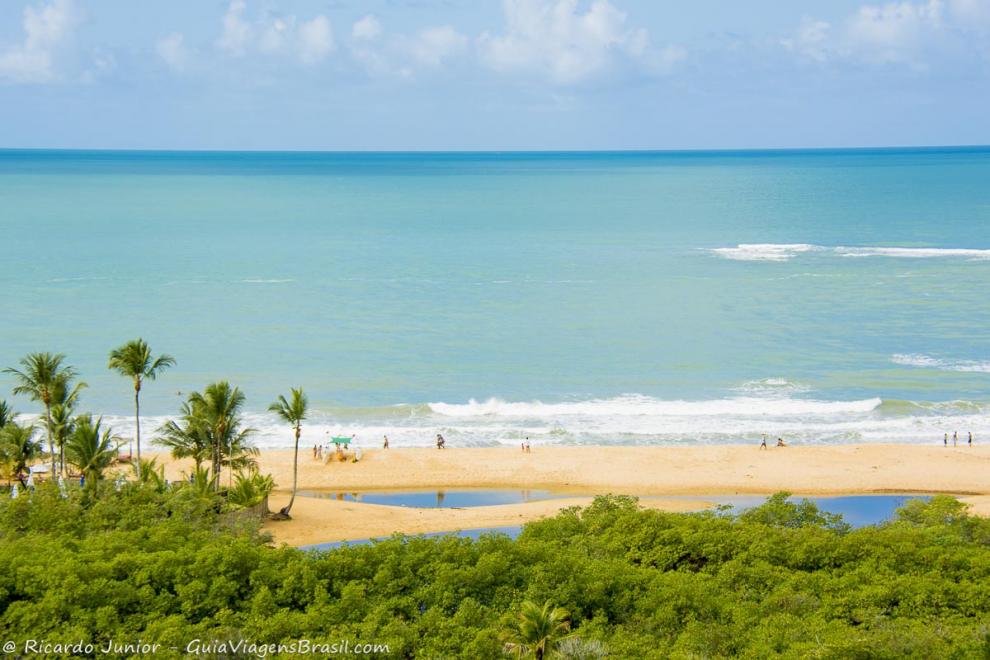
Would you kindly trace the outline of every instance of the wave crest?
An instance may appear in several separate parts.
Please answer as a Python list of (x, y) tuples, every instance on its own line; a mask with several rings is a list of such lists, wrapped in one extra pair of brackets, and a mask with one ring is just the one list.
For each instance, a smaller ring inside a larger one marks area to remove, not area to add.
[(946, 248), (872, 247), (853, 247), (843, 246), (829, 247), (804, 243), (789, 244), (763, 243), (761, 244), (739, 244), (734, 247), (708, 248), (707, 252), (726, 259), (741, 261), (764, 261), (779, 262), (788, 261), (800, 255), (811, 253), (821, 253), (853, 258), (877, 257), (900, 258), (960, 258), (972, 261), (990, 260), (990, 249)]

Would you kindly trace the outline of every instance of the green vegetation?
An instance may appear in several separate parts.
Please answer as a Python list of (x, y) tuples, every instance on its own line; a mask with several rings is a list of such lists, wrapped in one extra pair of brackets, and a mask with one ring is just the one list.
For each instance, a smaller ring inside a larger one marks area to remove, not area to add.
[(134, 390), (135, 417), (136, 427), (135, 433), (137, 450), (136, 456), (137, 464), (141, 462), (140, 409), (140, 396), (143, 380), (155, 380), (159, 374), (176, 363), (175, 359), (168, 355), (153, 357), (150, 347), (144, 340), (139, 338), (130, 341), (115, 349), (109, 355), (108, 368), (116, 371), (121, 375), (132, 379)]
[(530, 601), (525, 601), (521, 604), (518, 618), (504, 633), (506, 653), (520, 658), (533, 656), (536, 660), (542, 660), (547, 654), (555, 649), (570, 629), (567, 611), (562, 608), (555, 607), (551, 601), (546, 601), (541, 607)]
[(61, 405), (69, 409), (74, 405), (82, 388), (86, 387), (85, 383), (74, 383), (77, 375), (73, 367), (64, 364), (65, 356), (61, 354), (43, 353), (30, 353), (20, 360), (21, 369), (7, 368), (4, 372), (14, 375), (19, 384), (13, 389), (13, 394), (26, 395), (33, 401), (42, 403), (45, 409), (45, 420), (51, 459), (52, 475), (55, 472), (54, 430), (52, 420), (52, 407)]
[(852, 530), (807, 505), (788, 503), (782, 493), (746, 515), (674, 514), (639, 509), (631, 498), (601, 497), (585, 510), (573, 509), (526, 527), (518, 540), (489, 534), (476, 541), (454, 537), (393, 539), (321, 553), (268, 547), (255, 522), (225, 517), (210, 484), (178, 483), (170, 490), (133, 482), (118, 490), (104, 480), (91, 498), (74, 486), (63, 499), (55, 487), (41, 486), (30, 496), (0, 499), (0, 635), (10, 638), (140, 639), (181, 647), (194, 638), (248, 639), (261, 644), (306, 639), (328, 643), (346, 639), (390, 645), (390, 657), (499, 659), (509, 652), (535, 658), (541, 643), (550, 658), (682, 658), (986, 658), (990, 648), (990, 521), (967, 516), (961, 504), (948, 496), (910, 503), (889, 525)]
[(194, 392), (189, 395), (181, 410), (181, 423), (170, 420), (159, 429), (158, 444), (167, 447), (174, 458), (192, 458), (197, 471), (204, 463), (210, 463), (215, 490), (220, 488), (220, 476), (224, 467), (229, 468), (228, 486), (232, 485), (233, 473), (256, 468), (258, 451), (248, 443), (254, 429), (242, 428), (241, 411), (245, 398), (242, 392), (225, 381), (209, 384), (202, 393)]
[(9, 480), (18, 479), (22, 486), (26, 486), (25, 474), (32, 463), (43, 455), (43, 448), (40, 442), (35, 439), (36, 428), (31, 425), (20, 425), (12, 421), (7, 421), (0, 429), (0, 467), (5, 478)]
[(112, 434), (112, 429), (102, 429), (102, 419), (98, 419), (94, 422), (91, 416), (81, 416), (74, 421), (72, 432), (66, 443), (66, 457), (69, 463), (75, 466), (83, 476), (87, 486), (94, 488), (103, 477), (105, 471), (113, 465), (116, 459), (119, 442)]

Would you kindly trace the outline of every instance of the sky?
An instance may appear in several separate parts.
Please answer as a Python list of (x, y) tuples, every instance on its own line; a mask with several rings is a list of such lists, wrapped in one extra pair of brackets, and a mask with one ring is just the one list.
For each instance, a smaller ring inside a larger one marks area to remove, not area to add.
[(685, 3), (630, 0), (173, 0), (152, 3), (129, 0), (0, 0), (0, 148), (383, 150), (692, 149), (990, 144), (990, 0), (911, 0), (873, 3), (860, 0), (694, 0)]

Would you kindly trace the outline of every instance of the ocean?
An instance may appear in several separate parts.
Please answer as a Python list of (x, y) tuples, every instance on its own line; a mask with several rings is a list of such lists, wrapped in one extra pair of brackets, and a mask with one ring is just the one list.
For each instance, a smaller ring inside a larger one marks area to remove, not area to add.
[[(233, 153), (0, 150), (0, 366), (12, 366), (30, 351), (63, 352), (88, 384), (81, 408), (104, 416), (123, 435), (133, 432), (131, 384), (105, 367), (114, 346), (139, 335), (179, 364), (143, 390), (144, 435), (177, 410), (185, 394), (225, 378), (247, 393), (246, 419), (261, 446), (291, 446), (291, 433), (264, 411), (277, 394), (302, 385), (313, 405), (303, 445), (352, 432), (364, 446), (376, 446), (387, 432), (394, 447), (428, 445), (441, 432), (451, 447), (503, 444), (677, 444), (758, 442), (762, 433), (798, 444), (873, 442), (941, 443), (944, 432), (990, 440), (990, 148), (626, 153)], [(37, 405), (9, 394), (13, 378), (0, 373), (0, 393), (22, 413), (37, 413)]]

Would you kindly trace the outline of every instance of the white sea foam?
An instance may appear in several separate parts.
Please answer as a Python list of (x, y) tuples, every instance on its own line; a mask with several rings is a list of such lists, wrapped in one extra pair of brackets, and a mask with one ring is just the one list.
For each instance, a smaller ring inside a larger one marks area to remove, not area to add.
[(293, 279), (275, 279), (253, 278), (248, 278), (240, 280), (241, 283), (263, 284), (282, 283), (290, 283), (296, 281)]
[(806, 253), (817, 253), (854, 258), (879, 257), (921, 259), (940, 258), (953, 258), (974, 261), (990, 260), (990, 249), (946, 248), (869, 247), (851, 247), (843, 246), (831, 247), (809, 244), (771, 244), (740, 244), (734, 247), (711, 248), (705, 251), (723, 258), (741, 261), (768, 261), (779, 262), (788, 261)]
[[(456, 403), (407, 404), (366, 408), (337, 408), (312, 412), (303, 428), (302, 447), (328, 442), (330, 437), (356, 435), (355, 444), (366, 448), (380, 446), (383, 434), (389, 436), (392, 447), (431, 447), (438, 432), (443, 434), (451, 447), (517, 445), (528, 437), (534, 445), (625, 444), (717, 444), (759, 441), (761, 435), (781, 436), (793, 443), (825, 444), (862, 442), (935, 443), (946, 433), (972, 431), (978, 440), (990, 439), (990, 402), (966, 401), (938, 402), (883, 401), (877, 398), (842, 401), (802, 398), (784, 390), (765, 396), (750, 395), (708, 400), (669, 400), (640, 395), (551, 403), (494, 399)], [(269, 412), (250, 412), (245, 415), (244, 425), (256, 429), (253, 442), (260, 447), (292, 447), (292, 430)], [(106, 416), (104, 420), (122, 438), (132, 437), (134, 426), (132, 415)], [(146, 450), (156, 429), (167, 420), (166, 416), (142, 417), (142, 433)], [(771, 387), (785, 388), (794, 385), (782, 379), (767, 379)]]
[(626, 395), (620, 397), (574, 402), (555, 403), (531, 402), (509, 402), (494, 398), (483, 401), (469, 400), (466, 404), (429, 403), (431, 410), (444, 417), (459, 418), (493, 417), (512, 418), (548, 418), (575, 417), (600, 419), (618, 417), (702, 417), (719, 416), (760, 417), (770, 415), (802, 415), (833, 414), (847, 412), (868, 412), (878, 407), (882, 402), (879, 398), (851, 401), (822, 401), (810, 399), (744, 397), (713, 400), (665, 400), (639, 395)]
[(990, 373), (990, 361), (981, 362), (968, 360), (960, 361), (945, 360), (922, 354), (896, 354), (891, 357), (892, 362), (900, 365), (959, 372)]
[(820, 246), (805, 244), (740, 244), (734, 247), (715, 248), (708, 251), (712, 253), (727, 259), (743, 261), (787, 261), (803, 253), (828, 249)]

